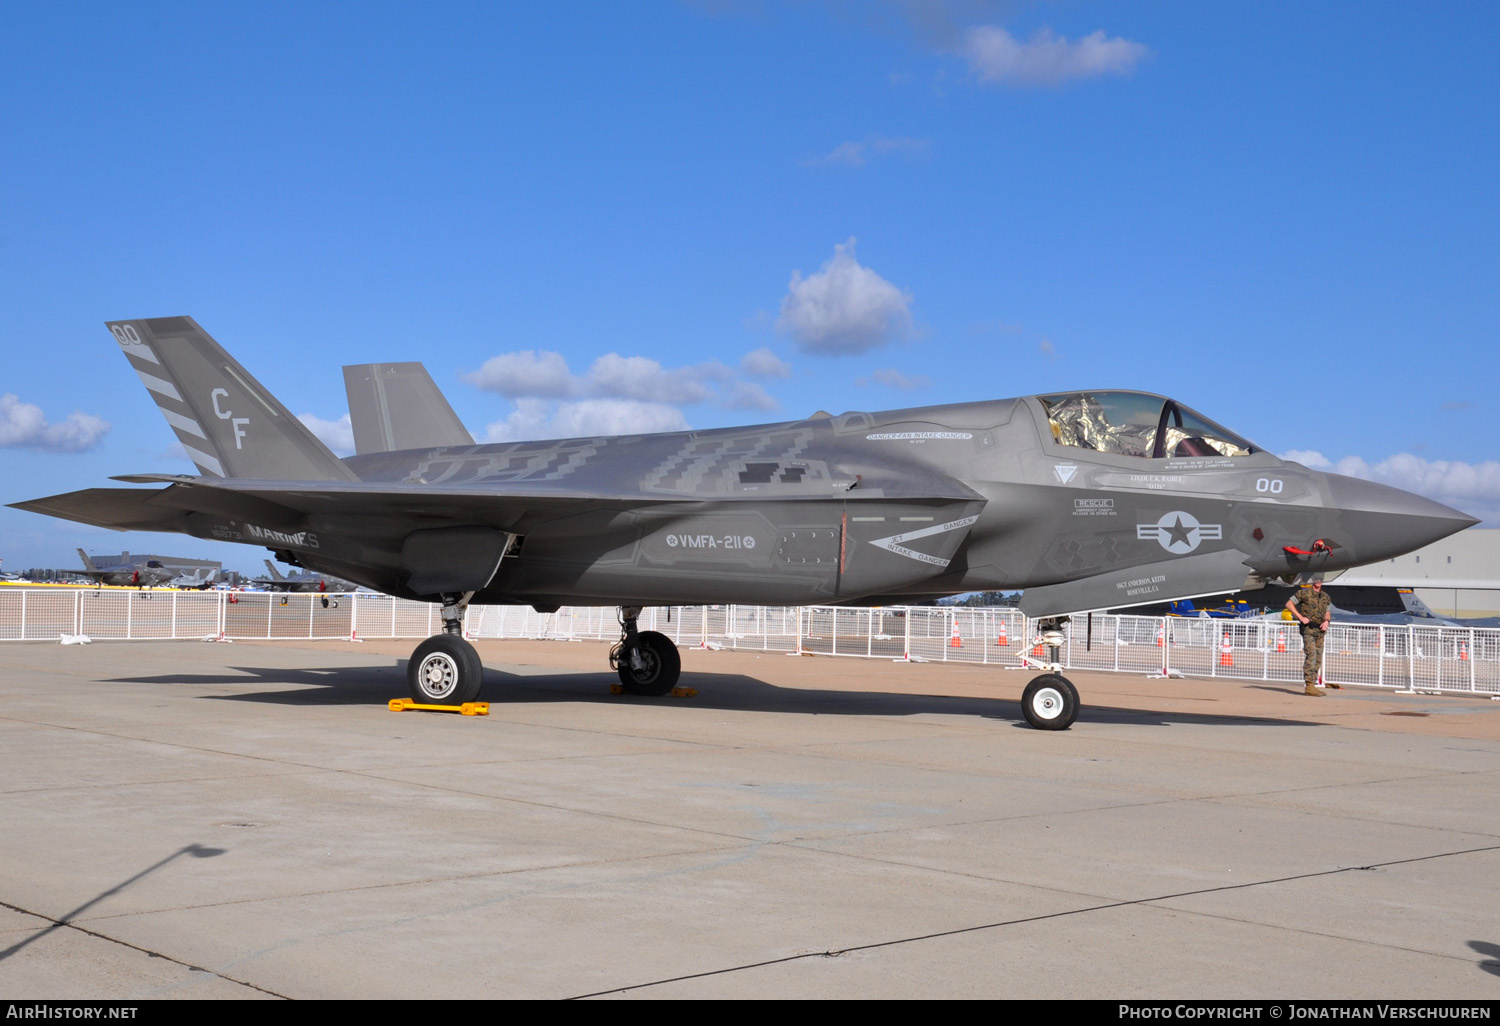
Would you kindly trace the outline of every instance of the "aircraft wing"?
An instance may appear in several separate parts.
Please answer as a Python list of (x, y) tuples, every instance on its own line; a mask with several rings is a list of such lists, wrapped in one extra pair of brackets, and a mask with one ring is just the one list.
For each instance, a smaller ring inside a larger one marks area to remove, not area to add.
[[(147, 503), (215, 514), (276, 526), (310, 515), (358, 514), (427, 520), (448, 520), (484, 523), (512, 531), (536, 518), (596, 509), (616, 503), (634, 507), (695, 501), (695, 497), (678, 495), (644, 496), (640, 493), (529, 485), (522, 488), (498, 486), (476, 488), (381, 482), (320, 482), (182, 477), (174, 475), (131, 475), (115, 479), (135, 483), (169, 483), (171, 487), (148, 494), (156, 497)], [(16, 504), (26, 508), (37, 508), (30, 504)]]
[[(164, 474), (118, 475), (114, 480), (130, 483), (167, 483), (174, 487), (146, 494), (158, 496), (152, 505), (170, 505), (200, 512), (212, 512), (241, 519), (284, 520), (287, 514), (382, 514), (489, 522), (501, 527), (507, 518), (521, 523), (533, 516), (553, 516), (619, 505), (635, 508), (722, 500), (721, 496), (588, 488), (573, 484), (550, 486), (530, 481), (521, 486), (499, 483), (482, 486), (411, 483), (278, 480), (211, 478)], [(927, 503), (984, 502), (978, 494), (955, 481), (934, 479), (921, 488), (906, 487), (801, 496), (777, 496), (782, 501), (817, 503), (915, 501)], [(46, 499), (12, 505), (38, 511)], [(90, 490), (126, 493), (130, 490)]]
[[(119, 531), (141, 530), (166, 532), (181, 531), (186, 510), (147, 506), (145, 500), (161, 495), (161, 490), (117, 488), (92, 488), (8, 505), (12, 507)], [(86, 569), (67, 571), (82, 576), (100, 573)]]
[[(610, 503), (653, 504), (637, 495), (616, 496), (600, 493), (429, 488), (425, 486), (331, 482), (278, 482), (232, 479), (176, 479), (164, 474), (121, 479), (173, 482), (166, 489), (95, 488), (9, 504), (16, 508), (114, 530), (175, 531), (186, 533), (185, 518), (201, 512), (279, 529), (313, 514), (385, 515), (403, 519), (484, 522), (510, 531), (536, 517), (595, 509)], [(683, 497), (660, 497), (654, 502), (683, 501)]]
[(1157, 603), (1173, 599), (1192, 598), (1241, 590), (1252, 575), (1246, 554), (1234, 548), (1119, 569), (1060, 584), (1025, 589), (1019, 607), (1029, 617), (1047, 617)]

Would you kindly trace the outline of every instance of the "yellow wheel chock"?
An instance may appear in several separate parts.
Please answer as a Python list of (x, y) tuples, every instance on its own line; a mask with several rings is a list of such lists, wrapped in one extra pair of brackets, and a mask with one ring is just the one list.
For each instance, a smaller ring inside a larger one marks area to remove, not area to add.
[[(675, 697), (683, 698), (696, 696), (699, 693), (697, 688), (684, 686), (671, 688), (669, 694)], [(627, 693), (626, 689), (620, 684), (611, 684), (609, 690), (610, 694), (618, 695)]]
[(411, 710), (428, 711), (455, 712), (465, 716), (487, 716), (489, 712), (489, 702), (473, 702), (456, 705), (421, 704), (409, 699), (391, 699), (388, 704), (390, 711), (398, 712)]

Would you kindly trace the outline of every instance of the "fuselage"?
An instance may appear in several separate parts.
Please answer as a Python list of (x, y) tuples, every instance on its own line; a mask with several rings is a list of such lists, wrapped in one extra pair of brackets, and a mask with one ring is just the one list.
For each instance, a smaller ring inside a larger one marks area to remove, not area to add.
[[(344, 462), (363, 481), (413, 488), (412, 516), (427, 530), (478, 525), (515, 535), (517, 540), (475, 602), (645, 604), (682, 602), (861, 603), (980, 590), (1037, 588), (1114, 574), (1113, 607), (1159, 600), (1176, 587), (1169, 572), (1130, 579), (1130, 569), (1205, 565), (1213, 556), (1216, 579), (1237, 564), (1248, 582), (1338, 570), (1411, 550), (1475, 522), (1457, 511), (1400, 490), (1315, 471), (1267, 453), (1168, 400), (1142, 393), (1090, 392), (866, 413), (707, 431), (466, 446), (351, 457)], [(303, 528), (260, 541), (308, 566), (389, 592), (412, 594), (388, 515), (340, 511), (310, 515)], [(442, 492), (495, 492), (490, 513), (444, 512)], [(296, 544), (299, 534), (313, 537), (317, 548)]]

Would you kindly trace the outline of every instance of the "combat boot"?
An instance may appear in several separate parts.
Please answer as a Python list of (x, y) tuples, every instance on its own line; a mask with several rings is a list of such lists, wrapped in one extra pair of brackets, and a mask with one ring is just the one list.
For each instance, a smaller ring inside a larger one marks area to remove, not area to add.
[(1304, 694), (1308, 696), (1319, 697), (1326, 697), (1326, 692), (1314, 684), (1308, 683), (1305, 687)]

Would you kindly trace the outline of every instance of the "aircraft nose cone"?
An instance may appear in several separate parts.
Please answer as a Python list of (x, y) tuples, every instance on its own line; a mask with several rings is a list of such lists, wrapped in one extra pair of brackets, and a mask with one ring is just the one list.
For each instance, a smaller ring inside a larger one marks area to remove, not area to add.
[(1422, 547), (1478, 523), (1477, 519), (1452, 508), (1407, 491), (1365, 480), (1334, 474), (1326, 474), (1331, 506), (1338, 516), (1340, 527), (1351, 535), (1352, 546), (1360, 563), (1397, 556)]

